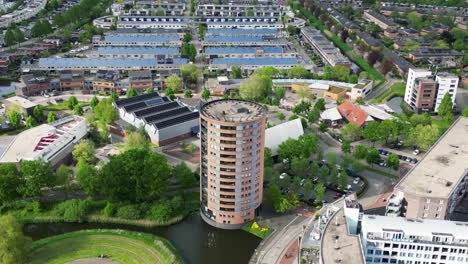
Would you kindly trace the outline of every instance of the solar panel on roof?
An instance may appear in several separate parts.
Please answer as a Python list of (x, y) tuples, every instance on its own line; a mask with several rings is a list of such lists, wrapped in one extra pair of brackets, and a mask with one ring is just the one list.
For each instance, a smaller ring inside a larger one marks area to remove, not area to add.
[(296, 58), (214, 58), (212, 61), (213, 64), (230, 64), (251, 65), (294, 65), (298, 63)]
[(115, 104), (118, 106), (126, 105), (132, 103), (140, 101), (148, 100), (154, 98), (160, 97), (159, 93), (157, 92), (152, 92), (154, 93), (149, 93), (136, 96), (115, 101)]
[(175, 47), (98, 47), (97, 53), (100, 54), (169, 54), (178, 53), (179, 49)]
[(190, 120), (195, 119), (199, 117), (199, 113), (197, 112), (190, 112), (190, 113), (175, 117), (171, 119), (166, 120), (153, 124), (159, 129), (160, 129), (184, 122)]
[(178, 108), (163, 112), (150, 116), (144, 118), (146, 123), (150, 124), (153, 123), (157, 122), (158, 120), (161, 121), (161, 119), (165, 119), (188, 112), (190, 112), (190, 110), (186, 107), (178, 107)]
[(139, 103), (135, 103), (128, 105), (124, 106), (125, 111), (130, 112), (136, 111), (137, 110), (141, 108), (143, 108), (147, 106), (145, 103), (146, 102), (137, 102)]
[(142, 34), (140, 35), (111, 35), (105, 36), (105, 41), (110, 42), (160, 42), (171, 41), (180, 40), (180, 37), (177, 35), (148, 35)]
[(162, 102), (163, 102), (163, 100), (160, 96), (159, 98), (157, 98), (145, 101), (145, 102), (148, 106)]
[[(180, 105), (176, 102), (168, 102), (170, 103), (166, 103), (155, 106), (145, 109), (137, 111), (133, 114), (138, 118), (147, 115), (151, 114), (155, 114), (155, 113), (173, 108), (177, 107)], [(164, 97), (162, 98), (166, 99), (168, 98)]]
[(263, 36), (257, 35), (211, 35), (209, 36), (205, 36), (204, 40), (210, 41), (225, 42), (260, 42), (264, 41)]

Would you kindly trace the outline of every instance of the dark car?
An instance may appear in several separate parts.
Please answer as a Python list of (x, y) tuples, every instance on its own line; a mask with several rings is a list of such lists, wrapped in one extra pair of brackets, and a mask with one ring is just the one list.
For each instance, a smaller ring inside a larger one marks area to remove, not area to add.
[(400, 159), (404, 161), (408, 158), (405, 156), (401, 156), (401, 158)]
[(381, 149), (377, 149), (378, 153), (381, 154), (383, 154), (381, 153), (385, 150)]
[(400, 159), (402, 159), (403, 156), (399, 154), (396, 156)]
[(414, 164), (415, 164), (419, 161), (415, 158), (413, 158), (410, 162)]
[(348, 168), (345, 170), (348, 175), (354, 175), (354, 173), (355, 173), (352, 169)]

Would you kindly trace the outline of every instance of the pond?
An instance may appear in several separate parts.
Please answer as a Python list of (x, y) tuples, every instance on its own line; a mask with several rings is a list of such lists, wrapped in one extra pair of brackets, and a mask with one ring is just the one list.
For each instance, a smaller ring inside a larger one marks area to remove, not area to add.
[(166, 227), (159, 227), (149, 228), (126, 225), (114, 224), (86, 223), (51, 223), (29, 224), (24, 225), (24, 232), (35, 240), (64, 233), (86, 229), (125, 229), (135, 231), (150, 233), (168, 239), (176, 248), (178, 252), (185, 260), (189, 264), (215, 264), (219, 263), (228, 264), (240, 264), (247, 263), (255, 249), (262, 240), (242, 230), (223, 230), (215, 228), (205, 223), (201, 218), (199, 214), (194, 214), (188, 217), (181, 223)]

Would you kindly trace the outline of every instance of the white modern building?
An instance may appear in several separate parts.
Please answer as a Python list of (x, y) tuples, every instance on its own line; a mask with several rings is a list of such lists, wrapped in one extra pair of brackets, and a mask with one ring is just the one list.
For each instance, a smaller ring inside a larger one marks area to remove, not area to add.
[(362, 215), (360, 236), (366, 262), (369, 264), (386, 263), (409, 264), (457, 264), (468, 263), (468, 223), (438, 220), (397, 218), (387, 216), (367, 215)]
[(75, 144), (87, 134), (87, 127), (85, 118), (78, 116), (72, 115), (48, 124), (44, 124), (24, 131), (16, 136), (10, 143), (0, 157), (0, 163), (19, 163), (24, 160), (33, 160), (42, 159), (47, 162), (51, 162), (52, 167), (56, 165), (65, 159), (72, 151)]
[(145, 94), (116, 101), (113, 104), (118, 111), (121, 119), (137, 128), (144, 127), (152, 142), (160, 146), (166, 145), (192, 136), (199, 132), (199, 112), (193, 108), (172, 100), (167, 97), (161, 97), (157, 91), (152, 93)]
[(426, 112), (437, 112), (442, 100), (447, 92), (451, 95), (452, 103), (455, 103), (455, 99), (459, 80), (457, 76), (447, 73), (441, 73), (433, 74), (430, 70), (415, 68), (410, 68), (406, 85), (404, 100), (406, 105), (412, 110), (417, 113)]

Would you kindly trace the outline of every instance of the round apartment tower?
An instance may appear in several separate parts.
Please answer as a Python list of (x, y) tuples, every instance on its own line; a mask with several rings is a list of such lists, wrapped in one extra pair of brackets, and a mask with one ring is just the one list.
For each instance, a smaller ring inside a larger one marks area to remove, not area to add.
[(200, 183), (201, 215), (205, 222), (216, 227), (226, 229), (240, 229), (245, 223), (254, 219), (257, 215), (262, 201), (263, 191), (263, 173), (266, 109), (261, 105), (249, 101), (229, 99), (208, 102), (200, 109), (201, 143), (201, 158)]

